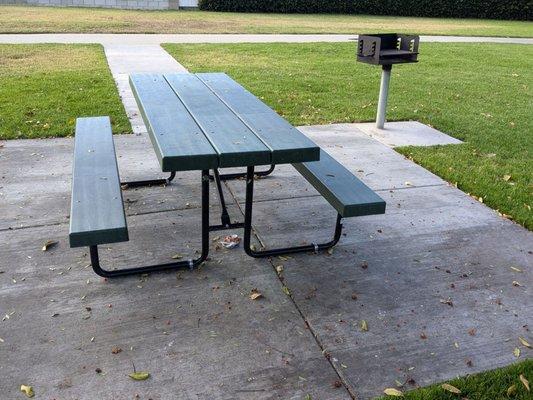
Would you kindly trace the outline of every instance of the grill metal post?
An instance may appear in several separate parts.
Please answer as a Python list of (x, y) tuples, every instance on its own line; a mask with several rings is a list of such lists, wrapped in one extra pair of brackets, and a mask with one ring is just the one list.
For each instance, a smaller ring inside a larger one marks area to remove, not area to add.
[(389, 90), (390, 80), (392, 65), (383, 65), (382, 70), (381, 82), (380, 89), (377, 112), (376, 123), (376, 127), (383, 130), (386, 119), (386, 111), (388, 99), (388, 94)]

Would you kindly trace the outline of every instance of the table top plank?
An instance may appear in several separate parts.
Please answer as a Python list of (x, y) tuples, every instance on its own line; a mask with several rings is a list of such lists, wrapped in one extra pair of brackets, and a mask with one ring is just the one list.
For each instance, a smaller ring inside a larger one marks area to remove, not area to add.
[(182, 102), (179, 99), (163, 76), (159, 74), (135, 74), (130, 76), (130, 84), (148, 130), (149, 135), (163, 171), (180, 171), (210, 169), (218, 167), (218, 161), (219, 157), (217, 152)]
[(255, 96), (227, 75), (223, 73), (198, 73), (197, 76), (222, 100), (224, 104), (238, 116), (272, 151), (272, 164), (294, 163), (319, 160), (320, 154), (320, 149), (313, 141), (308, 138)]
[(165, 78), (183, 104), (187, 109), (219, 155), (219, 167), (233, 167), (271, 164), (272, 150), (244, 124), (195, 74), (166, 74)]

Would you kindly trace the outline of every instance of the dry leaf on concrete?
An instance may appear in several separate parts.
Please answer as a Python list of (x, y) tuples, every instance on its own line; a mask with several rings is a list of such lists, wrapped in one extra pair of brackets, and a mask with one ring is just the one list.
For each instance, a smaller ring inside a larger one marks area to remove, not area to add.
[(150, 376), (151, 375), (147, 372), (132, 372), (134, 373), (130, 373), (128, 376), (134, 380), (135, 380), (139, 381), (148, 379)]
[(520, 337), (518, 338), (522, 345), (528, 348), (532, 348), (531, 344), (524, 339), (525, 338)]
[(256, 300), (260, 298), (264, 296), (256, 289), (252, 289), (250, 295), (249, 294), (250, 299), (255, 300)]
[(364, 332), (368, 331), (368, 325), (366, 321), (367, 320), (362, 320), (360, 323), (360, 330)]
[(46, 251), (51, 248), (58, 244), (58, 241), (49, 240), (43, 244), (42, 251)]
[(21, 385), (20, 389), (26, 396), (30, 398), (34, 397), (34, 392), (32, 386), (26, 385)]

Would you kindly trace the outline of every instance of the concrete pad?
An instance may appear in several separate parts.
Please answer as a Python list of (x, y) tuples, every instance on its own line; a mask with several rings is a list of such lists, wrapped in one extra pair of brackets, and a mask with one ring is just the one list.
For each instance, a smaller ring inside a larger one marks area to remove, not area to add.
[(412, 146), (431, 146), (438, 145), (459, 144), (463, 142), (422, 123), (415, 121), (400, 121), (396, 122), (386, 122), (383, 129), (378, 129), (374, 123), (366, 123), (354, 124), (357, 128), (371, 137), (386, 145), (391, 147)]
[[(270, 261), (247, 258), (240, 248), (225, 252), (212, 248), (210, 261), (197, 270), (104, 281), (90, 271), (86, 249), (67, 249), (72, 139), (8, 141), (0, 151), (0, 200), (3, 213), (0, 222), (0, 314), (10, 316), (0, 323), (4, 361), (0, 365), (0, 393), (15, 399), (20, 383), (32, 384), (40, 396), (83, 399), (133, 397), (164, 399), (177, 395), (186, 399), (303, 399), (307, 393), (318, 399), (368, 399), (381, 393), (382, 389), (410, 379), (420, 385), (513, 363), (518, 335), (533, 341), (528, 325), (532, 319), (531, 300), (533, 281), (533, 234), (508, 220), (349, 124), (300, 128), (387, 200), (387, 214), (343, 220), (345, 233), (331, 255), (304, 254)], [(131, 242), (101, 246), (103, 264), (116, 267), (168, 261), (172, 254), (193, 255), (198, 245), (198, 173), (180, 173), (171, 186), (124, 191)], [(280, 166), (271, 177), (257, 180), (253, 227), (266, 248), (330, 240), (336, 212), (289, 166)], [(123, 180), (162, 176), (147, 136), (124, 135), (115, 137)], [(230, 212), (236, 221), (242, 219), (237, 200), (243, 202), (244, 181), (227, 182)], [(153, 373), (149, 381), (135, 383), (126, 376), (134, 367)], [(284, 264), (281, 280), (293, 294), (287, 298), (273, 266)], [(40, 251), (43, 241), (56, 238), (60, 244), (48, 252)], [(266, 298), (254, 302), (248, 298), (251, 288), (258, 288)], [(216, 193), (212, 193), (212, 221), (217, 224)], [(360, 320), (368, 321), (369, 332), (360, 332)], [(532, 357), (531, 350), (522, 347), (522, 357)], [(338, 378), (346, 388), (332, 388)], [(114, 345), (123, 351), (112, 355)]]
[[(338, 377), (326, 359), (289, 298), (282, 292), (280, 282), (268, 262), (251, 260), (239, 249), (224, 251), (212, 249), (212, 259), (195, 271), (171, 272), (108, 281), (95, 275), (88, 266), (87, 249), (69, 250), (67, 242), (68, 226), (60, 223), (51, 230), (49, 226), (0, 232), (0, 286), (2, 315), (10, 315), (1, 323), (2, 351), (0, 390), (4, 398), (18, 398), (20, 384), (32, 384), (38, 398), (116, 399), (121, 398), (165, 399), (178, 397), (182, 399), (302, 399), (308, 394), (313, 398), (350, 399), (344, 388), (334, 388), (333, 383)], [(171, 255), (192, 253), (198, 240), (198, 209), (134, 216), (128, 219), (132, 239), (129, 243), (101, 246), (102, 262), (112, 266), (170, 261)], [(152, 376), (148, 381), (136, 382), (127, 377), (134, 366), (140, 371), (149, 371)], [(41, 251), (40, 245), (47, 239), (59, 239), (59, 245), (46, 253)], [(265, 297), (254, 302), (248, 297), (252, 288), (258, 288)], [(116, 346), (123, 350), (116, 355), (111, 352)]]
[[(374, 190), (378, 190), (445, 185), (445, 181), (416, 164), (408, 161), (403, 156), (364, 133), (354, 124), (334, 124), (318, 126), (303, 126), (298, 128), (311, 139)], [(261, 184), (256, 185), (254, 196), (254, 200), (267, 200), (300, 197), (314, 196), (318, 194), (314, 188), (310, 185), (289, 165), (276, 166), (274, 174), (261, 180)], [(245, 189), (244, 182), (238, 181), (233, 181), (227, 183), (238, 200), (244, 203)]]
[[(6, 141), (0, 151), (0, 168), (3, 172), (0, 178), (0, 197), (3, 213), (0, 219), (0, 229), (18, 228), (31, 226), (60, 224), (67, 222), (70, 211), (70, 196), (73, 146), (75, 142), (70, 137), (62, 139)], [(201, 197), (200, 188), (200, 172), (180, 172), (170, 186), (163, 188), (140, 188), (130, 189), (123, 192), (127, 214), (131, 215), (158, 211), (183, 209), (200, 206)], [(121, 181), (149, 179), (167, 177), (168, 173), (162, 173), (148, 136), (116, 135), (114, 139), (117, 153)], [(210, 186), (213, 202), (218, 201), (215, 184)]]

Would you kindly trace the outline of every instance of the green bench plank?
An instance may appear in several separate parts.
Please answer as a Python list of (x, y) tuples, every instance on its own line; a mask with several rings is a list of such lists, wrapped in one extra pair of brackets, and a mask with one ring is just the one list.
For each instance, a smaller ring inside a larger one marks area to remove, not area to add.
[(272, 164), (289, 163), (297, 163), (307, 161), (315, 161), (319, 160), (320, 149), (317, 145), (281, 117), (277, 113), (224, 73), (200, 73), (196, 75), (265, 143), (272, 151)]
[(218, 167), (218, 155), (209, 141), (162, 75), (148, 74), (135, 74), (130, 76), (130, 83), (149, 133), (155, 151), (163, 171), (179, 171), (210, 169)]
[(254, 165), (265, 165), (271, 163), (271, 150), (217, 97), (213, 93), (195, 74), (166, 74), (165, 78), (203, 131), (219, 155), (219, 167), (234, 167)]
[(125, 241), (129, 240), (124, 210), (118, 170), (110, 121), (108, 117), (93, 117), (91, 118), (78, 118), (76, 124), (73, 173), (69, 239), (71, 247), (87, 246)]
[(384, 200), (374, 192), (343, 166), (324, 151), (320, 150), (320, 161), (302, 163), (293, 165), (299, 173), (307, 179), (318, 191), (337, 211), (343, 217), (351, 217), (378, 214), (384, 214), (386, 204)]

